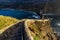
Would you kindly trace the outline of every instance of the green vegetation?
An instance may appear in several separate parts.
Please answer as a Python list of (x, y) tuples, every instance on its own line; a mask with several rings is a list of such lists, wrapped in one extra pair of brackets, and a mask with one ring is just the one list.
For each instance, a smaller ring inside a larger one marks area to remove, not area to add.
[(1, 29), (6, 27), (19, 21), (19, 20), (8, 16), (4, 16), (0, 15), (0, 31)]

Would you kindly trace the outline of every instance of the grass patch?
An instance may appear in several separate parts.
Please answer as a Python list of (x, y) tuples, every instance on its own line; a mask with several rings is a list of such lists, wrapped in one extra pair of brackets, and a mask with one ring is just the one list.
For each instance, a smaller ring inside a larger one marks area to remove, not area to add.
[[(51, 28), (49, 26), (46, 22), (42, 21), (34, 21), (36, 22), (32, 22), (28, 23), (28, 27), (31, 33), (31, 37), (32, 36), (34, 40), (47, 40), (48, 36), (47, 38), (47, 33), (52, 31), (49, 30)], [(47, 31), (48, 29), (49, 31)], [(47, 26), (48, 26), (48, 27), (47, 28)]]
[(7, 16), (4, 16), (0, 15), (0, 30), (6, 27), (19, 21), (18, 19)]

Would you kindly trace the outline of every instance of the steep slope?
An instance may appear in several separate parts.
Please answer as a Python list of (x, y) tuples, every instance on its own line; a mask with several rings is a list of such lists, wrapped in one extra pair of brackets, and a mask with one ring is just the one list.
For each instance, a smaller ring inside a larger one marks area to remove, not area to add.
[[(26, 20), (25, 23), (25, 29), (27, 34), (29, 38), (29, 40), (57, 40), (57, 39), (52, 29), (50, 24), (50, 20), (49, 19), (45, 19), (43, 20)], [(27, 38), (26, 40), (28, 40)]]
[(16, 23), (20, 21), (16, 19), (11, 17), (5, 16), (0, 15), (0, 33), (4, 31), (6, 29), (11, 25)]
[(11, 26), (9, 27), (11, 28), (9, 28), (3, 32), (0, 36), (0, 40), (57, 40), (57, 39), (52, 28), (50, 24), (50, 20), (48, 19), (43, 19), (45, 20), (39, 19), (41, 20), (31, 19), (28, 19), (24, 20), (19, 20), (21, 21)]

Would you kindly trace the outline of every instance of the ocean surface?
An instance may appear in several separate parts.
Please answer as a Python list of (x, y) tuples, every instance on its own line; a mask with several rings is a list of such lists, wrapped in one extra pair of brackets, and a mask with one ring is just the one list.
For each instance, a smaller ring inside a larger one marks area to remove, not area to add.
[(35, 12), (22, 10), (10, 9), (0, 9), (0, 15), (9, 16), (19, 19), (24, 19), (28, 18), (29, 19), (33, 19), (38, 18), (36, 19), (40, 18)]

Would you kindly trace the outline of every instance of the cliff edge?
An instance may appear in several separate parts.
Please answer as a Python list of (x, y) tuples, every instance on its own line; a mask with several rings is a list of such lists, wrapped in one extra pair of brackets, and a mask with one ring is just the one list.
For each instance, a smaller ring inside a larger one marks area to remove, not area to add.
[[(57, 40), (56, 36), (55, 35), (51, 26), (50, 21), (49, 19), (43, 19), (45, 20), (41, 19), (43, 20), (26, 20), (25, 23), (25, 29), (27, 34), (29, 38), (29, 40)], [(27, 38), (27, 40), (28, 40), (28, 39)]]
[(16, 24), (11, 26), (10, 28), (3, 32), (0, 36), (0, 40), (57, 40), (57, 39), (51, 26), (50, 21), (49, 19), (43, 19), (45, 20), (39, 19), (41, 20), (33, 19), (25, 19), (25, 20), (20, 22)]

